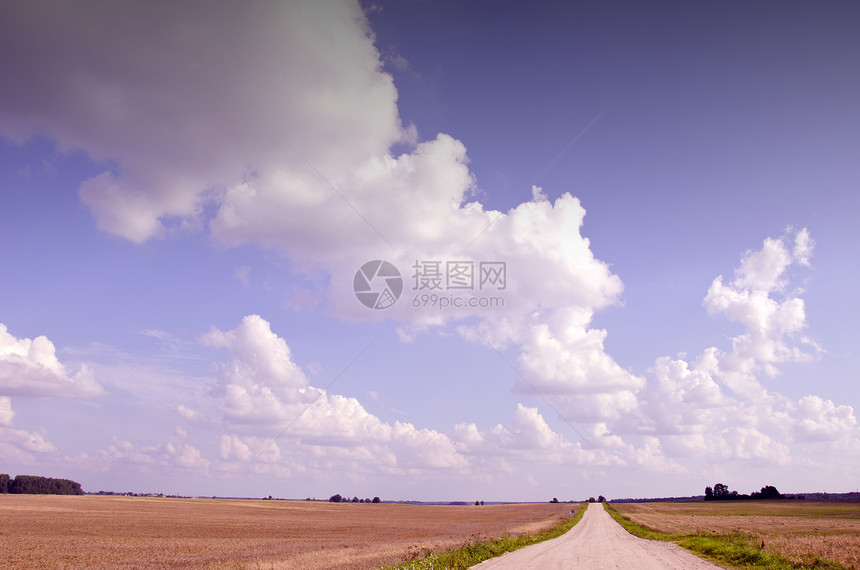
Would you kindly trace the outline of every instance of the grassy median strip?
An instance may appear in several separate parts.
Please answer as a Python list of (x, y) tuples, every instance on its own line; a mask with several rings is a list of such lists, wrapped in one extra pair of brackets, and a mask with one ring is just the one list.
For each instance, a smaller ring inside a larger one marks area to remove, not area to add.
[(563, 521), (548, 530), (539, 533), (513, 536), (507, 536), (497, 539), (467, 544), (457, 549), (427, 556), (387, 568), (386, 570), (423, 570), (427, 569), (440, 570), (455, 570), (466, 569), (485, 560), (496, 557), (508, 552), (560, 536), (577, 524), (582, 517), (586, 509), (586, 503), (576, 506), (576, 511), (572, 518)]
[(844, 566), (815, 557), (798, 565), (778, 555), (764, 552), (753, 544), (752, 538), (741, 534), (731, 535), (679, 534), (663, 533), (638, 524), (623, 516), (606, 504), (606, 509), (613, 518), (634, 536), (647, 539), (673, 542), (692, 552), (719, 563), (737, 568), (747, 568), (775, 570), (806, 568), (814, 568), (842, 570)]

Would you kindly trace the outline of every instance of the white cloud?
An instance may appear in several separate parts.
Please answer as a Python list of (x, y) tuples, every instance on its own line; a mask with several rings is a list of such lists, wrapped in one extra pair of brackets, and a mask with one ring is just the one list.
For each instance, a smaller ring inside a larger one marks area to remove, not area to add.
[[(202, 338), (206, 344), (223, 347), (229, 351), (230, 361), (219, 365), (219, 385), (214, 394), (222, 400), (221, 408), (228, 432), (221, 439), (221, 455), (224, 460), (272, 459), (281, 460), (280, 449), (286, 446), (302, 456), (317, 454), (332, 457), (342, 456), (390, 468), (459, 468), (465, 466), (465, 460), (459, 456), (447, 436), (432, 430), (418, 428), (408, 423), (386, 423), (367, 411), (357, 399), (329, 393), (311, 386), (305, 374), (295, 362), (287, 343), (271, 331), (270, 324), (258, 315), (251, 315), (244, 318), (236, 329), (226, 332), (214, 329)], [(257, 457), (264, 449), (271, 455)]]
[(104, 391), (100, 385), (96, 383), (90, 370), (83, 364), (77, 372), (70, 373), (57, 357), (53, 343), (43, 335), (33, 339), (17, 338), (9, 333), (7, 327), (0, 322), (0, 394), (10, 396), (47, 397), (90, 397), (103, 395)]
[(762, 249), (754, 252), (748, 252), (743, 256), (740, 266), (736, 271), (736, 276), (734, 284), (737, 288), (768, 292), (780, 289), (784, 286), (783, 275), (786, 269), (792, 262), (792, 257), (781, 239), (766, 238), (764, 242)]
[(201, 413), (184, 405), (181, 404), (176, 406), (176, 412), (185, 419), (191, 422), (196, 423), (203, 421), (205, 419)]
[(795, 236), (794, 242), (793, 255), (798, 263), (802, 265), (809, 266), (810, 264), (810, 260), (814, 246), (814, 242), (811, 238), (807, 228), (802, 228)]
[(790, 412), (795, 422), (793, 426), (796, 437), (802, 441), (838, 441), (852, 436), (856, 437), (857, 431), (857, 421), (852, 407), (844, 405), (837, 406), (833, 402), (814, 395), (810, 395), (800, 399)]
[(518, 391), (529, 395), (534, 389), (543, 396), (559, 401), (567, 417), (577, 420), (592, 420), (619, 419), (622, 415), (633, 411), (637, 406), (636, 394), (645, 384), (645, 379), (634, 375), (623, 369), (605, 352), (603, 344), (607, 331), (586, 328), (572, 319), (562, 320), (559, 332), (555, 333), (549, 324), (542, 323), (531, 326), (528, 330), (521, 357), (524, 377), (530, 386), (518, 386)]
[(138, 470), (148, 473), (162, 472), (166, 468), (177, 468), (181, 470), (204, 474), (208, 474), (211, 462), (203, 457), (199, 449), (187, 443), (179, 443), (169, 442), (162, 444), (151, 444), (138, 446), (129, 441), (114, 437), (113, 443), (92, 458), (91, 467), (107, 469), (116, 464), (131, 466)]
[[(731, 353), (712, 353), (711, 366), (719, 369), (725, 382), (732, 390), (750, 397), (763, 394), (756, 378), (758, 371), (772, 377), (778, 374), (777, 364), (785, 362), (805, 362), (817, 357), (819, 350), (816, 344), (796, 337), (806, 326), (805, 304), (802, 298), (792, 296), (778, 301), (772, 295), (783, 290), (786, 284), (786, 271), (795, 260), (784, 244), (784, 239), (767, 238), (761, 250), (745, 254), (733, 282), (726, 285), (721, 277), (715, 278), (703, 303), (711, 315), (721, 314), (746, 326), (746, 332), (733, 339)], [(809, 243), (808, 232), (803, 228), (797, 235), (804, 235), (803, 242)]]
[(45, 433), (31, 432), (13, 428), (13, 421), (15, 414), (11, 406), (10, 397), (0, 396), (0, 452), (6, 462), (31, 464), (34, 459), (34, 453), (44, 454), (56, 451), (56, 447), (45, 439)]
[[(303, 199), (314, 201), (319, 193), (318, 179), (270, 127), (282, 131), (312, 164), (338, 181), (343, 164), (353, 165), (372, 155), (381, 155), (402, 135), (394, 102), (397, 96), (390, 75), (381, 72), (379, 59), (358, 2), (280, 3), (254, 7), (218, 1), (201, 12), (196, 4), (149, 4), (141, 6), (99, 0), (79, 7), (56, 5), (48, 12), (24, 4), (6, 9), (7, 34), (0, 74), (11, 79), (0, 112), (0, 134), (20, 142), (40, 132), (58, 140), (64, 149), (82, 148), (98, 161), (113, 160), (117, 166), (83, 183), (80, 193), (102, 229), (140, 243), (174, 228), (198, 226), (203, 205), (225, 188), (237, 186), (263, 167), (265, 177), (287, 175), (299, 198), (301, 186), (307, 189)], [(43, 47), (35, 52), (29, 47), (35, 43)]]
[(0, 396), (0, 427), (9, 427), (13, 424), (14, 413), (11, 407), (11, 402), (10, 398), (4, 396)]
[(734, 280), (727, 285), (720, 276), (712, 284), (703, 303), (711, 315), (722, 315), (745, 326), (745, 331), (733, 338), (730, 352), (711, 347), (691, 362), (666, 357), (656, 360), (655, 380), (642, 395), (642, 410), (648, 418), (641, 427), (658, 435), (670, 454), (758, 461), (780, 465), (804, 460), (810, 449), (808, 444), (848, 447), (858, 447), (860, 440), (853, 409), (810, 395), (795, 402), (777, 393), (770, 393), (760, 381), (764, 377), (776, 377), (779, 373), (778, 365), (787, 362), (807, 362), (817, 357), (822, 350), (815, 342), (798, 334), (806, 327), (804, 301), (798, 297), (773, 298), (785, 290), (788, 283), (787, 272), (791, 264), (809, 265), (812, 241), (807, 230), (803, 228), (794, 235), (795, 253), (790, 253), (785, 244), (788, 238), (765, 240), (761, 250), (744, 254)]

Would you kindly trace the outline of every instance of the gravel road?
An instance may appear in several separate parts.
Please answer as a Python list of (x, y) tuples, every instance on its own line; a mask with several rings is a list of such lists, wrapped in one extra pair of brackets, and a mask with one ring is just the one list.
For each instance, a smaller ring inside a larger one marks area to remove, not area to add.
[(641, 539), (628, 533), (606, 511), (602, 503), (592, 503), (579, 523), (571, 530), (560, 537), (524, 548), (484, 562), (473, 567), (483, 570), (562, 569), (625, 569), (648, 570), (654, 569), (701, 570), (722, 568), (694, 555), (671, 543)]

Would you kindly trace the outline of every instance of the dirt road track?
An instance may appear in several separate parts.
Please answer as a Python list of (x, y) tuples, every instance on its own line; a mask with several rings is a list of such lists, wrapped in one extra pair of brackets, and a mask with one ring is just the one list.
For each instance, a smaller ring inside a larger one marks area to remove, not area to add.
[(582, 519), (572, 530), (558, 538), (524, 548), (484, 562), (473, 567), (481, 570), (564, 569), (575, 569), (696, 570), (717, 569), (721, 567), (701, 559), (671, 543), (641, 539), (628, 533), (607, 513), (602, 503), (592, 503)]

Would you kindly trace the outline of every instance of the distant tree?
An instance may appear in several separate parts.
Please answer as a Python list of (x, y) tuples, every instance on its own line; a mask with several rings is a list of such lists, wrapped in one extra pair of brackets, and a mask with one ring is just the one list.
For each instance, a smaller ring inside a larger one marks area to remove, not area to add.
[(372, 501), (374, 504), (379, 503), (381, 502), (379, 497), (377, 496), (375, 497), (374, 497)]
[(596, 502), (595, 501), (594, 497), (590, 497), (587, 502), (592, 503)]
[(777, 499), (782, 498), (781, 493), (773, 486), (768, 485), (760, 489), (762, 490), (760, 494), (762, 499)]
[(359, 501), (358, 497), (356, 496), (354, 496), (352, 500), (353, 503), (358, 503)]
[(721, 483), (717, 483), (714, 487), (713, 492), (713, 497), (715, 500), (719, 500), (728, 498), (729, 494), (729, 490), (727, 486)]
[(336, 495), (331, 496), (328, 502), (339, 503), (343, 501), (343, 497), (339, 494), (334, 494)]
[(68, 495), (83, 495), (80, 483), (75, 482), (67, 479), (58, 479), (38, 476), (22, 475), (17, 475), (8, 485), (8, 493), (15, 494), (45, 494)]
[(484, 501), (482, 499), (480, 502), (481, 507), (482, 506), (484, 505)]
[(552, 503), (557, 503), (559, 502), (557, 498), (556, 497), (552, 497), (554, 498), (549, 502)]
[(365, 498), (364, 501), (366, 503), (371, 503), (371, 499), (369, 498)]
[(475, 506), (479, 506), (480, 505), (480, 501), (478, 500), (475, 501)]
[(596, 500), (601, 503), (602, 503), (606, 501), (605, 497), (603, 495), (599, 495), (598, 499)]
[(7, 474), (0, 474), (0, 494), (4, 494), (8, 492), (9, 487), (11, 483), (11, 477)]
[(713, 500), (714, 498), (714, 492), (712, 487), (708, 486), (705, 489), (705, 495), (704, 500), (708, 501), (709, 500)]

